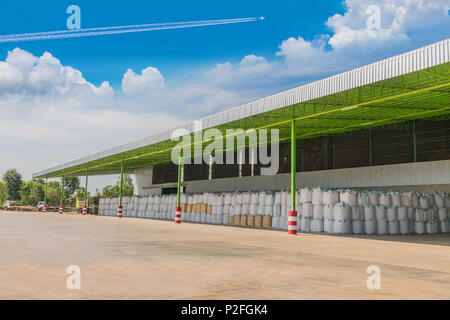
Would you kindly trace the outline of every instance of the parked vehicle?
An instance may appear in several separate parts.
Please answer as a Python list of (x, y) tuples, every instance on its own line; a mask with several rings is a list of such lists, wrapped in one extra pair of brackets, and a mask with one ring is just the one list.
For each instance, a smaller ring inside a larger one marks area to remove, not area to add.
[(11, 200), (5, 200), (3, 204), (3, 210), (12, 210), (16, 205), (15, 201)]
[[(85, 205), (84, 198), (85, 197), (80, 196), (76, 198), (76, 209), (77, 213), (82, 213), (84, 205)], [(97, 214), (98, 212), (98, 208), (95, 207), (92, 202), (90, 196), (87, 201), (87, 214)]]
[(3, 210), (12, 211), (24, 211), (29, 212), (34, 211), (37, 209), (35, 208), (36, 207), (19, 204), (12, 200), (5, 200), (3, 204)]
[(42, 211), (44, 206), (46, 205), (44, 201), (39, 201), (36, 206), (37, 208), (40, 212)]

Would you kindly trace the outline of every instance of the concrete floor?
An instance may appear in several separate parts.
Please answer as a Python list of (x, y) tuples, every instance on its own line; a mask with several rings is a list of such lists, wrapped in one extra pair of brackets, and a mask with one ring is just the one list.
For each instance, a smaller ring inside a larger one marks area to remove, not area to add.
[[(137, 219), (91, 216), (0, 212), (0, 299), (423, 299), (450, 299), (450, 235), (446, 235), (347, 237), (306, 234), (291, 236), (284, 232), (185, 223), (179, 226), (171, 222)], [(367, 266), (376, 264), (381, 268), (381, 290), (370, 290), (366, 288)], [(66, 268), (70, 265), (78, 265), (81, 269), (81, 290), (69, 290), (66, 286), (67, 275)]]

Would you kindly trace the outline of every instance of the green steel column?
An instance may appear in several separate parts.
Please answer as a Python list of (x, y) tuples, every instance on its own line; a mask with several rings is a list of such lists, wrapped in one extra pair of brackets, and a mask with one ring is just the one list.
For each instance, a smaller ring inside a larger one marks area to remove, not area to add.
[(336, 169), (336, 137), (337, 136), (333, 135), (333, 169)]
[(47, 189), (48, 183), (48, 178), (46, 178), (45, 182), (44, 197), (44, 204), (46, 204), (47, 200), (47, 193), (48, 187)]
[(182, 158), (182, 154), (183, 152), (181, 148), (180, 150), (179, 157), (178, 170), (178, 174), (177, 191), (177, 207), (180, 207), (181, 205), (180, 198), (181, 180), (181, 176)]
[(177, 190), (177, 200), (175, 212), (175, 221), (174, 221), (177, 225), (181, 223), (182, 214), (181, 209), (181, 196), (180, 192), (181, 188), (181, 181), (182, 163), (183, 151), (181, 147), (179, 153), (178, 171)]
[(61, 185), (60, 200), (60, 206), (63, 206), (64, 190), (64, 176), (62, 176), (61, 181)]
[(123, 178), (124, 166), (124, 162), (122, 159), (121, 164), (121, 172), (120, 181), (119, 198), (119, 205), (122, 206), (122, 201), (123, 185)]
[(373, 165), (372, 150), (372, 131), (373, 130), (369, 129), (369, 165), (371, 166)]
[(296, 188), (296, 143), (295, 124), (295, 120), (292, 120), (291, 125), (291, 199), (292, 211), (296, 210), (295, 198)]
[(412, 121), (413, 137), (413, 158), (414, 162), (417, 162), (417, 152), (416, 135), (416, 124), (415, 120)]
[(87, 195), (88, 179), (88, 169), (86, 169), (86, 178), (85, 185), (84, 200), (84, 205), (87, 206)]
[(297, 224), (298, 220), (297, 216), (295, 199), (296, 197), (296, 137), (295, 124), (295, 120), (292, 120), (291, 125), (291, 209), (288, 214), (288, 234), (295, 235), (297, 234)]

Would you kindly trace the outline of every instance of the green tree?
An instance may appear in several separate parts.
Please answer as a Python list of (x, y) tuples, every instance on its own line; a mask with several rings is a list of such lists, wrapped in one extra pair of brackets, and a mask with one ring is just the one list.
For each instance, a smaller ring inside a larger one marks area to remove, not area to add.
[[(123, 196), (133, 196), (134, 192), (134, 186), (133, 181), (130, 175), (126, 174), (123, 177)], [(120, 176), (118, 179), (117, 185), (119, 188), (120, 184)]]
[(0, 181), (0, 205), (3, 205), (3, 203), (6, 199), (7, 201), (7, 193), (6, 184), (2, 181)]
[(43, 201), (44, 197), (44, 187), (45, 183), (44, 180), (40, 179), (34, 179), (27, 182), (23, 182), (22, 188), (21, 188), (20, 192), (23, 204), (31, 205), (32, 206), (36, 205), (39, 201)]
[[(85, 192), (85, 187), (81, 187), (76, 190), (76, 198), (84, 198)], [(89, 190), (87, 193), (88, 198), (90, 195)]]
[(11, 169), (7, 171), (6, 171), (4, 175), (3, 176), (3, 181), (5, 182), (6, 186), (6, 190), (9, 200), (19, 200), (20, 198), (20, 190), (22, 186), (22, 178), (21, 174), (18, 173), (16, 169)]
[(64, 189), (65, 199), (67, 199), (73, 197), (78, 189), (80, 188), (80, 181), (79, 177), (65, 177), (64, 180)]
[(91, 195), (91, 201), (92, 205), (97, 206), (99, 205), (99, 199), (101, 198), (101, 194), (99, 189), (96, 189), (95, 193), (92, 197)]
[(60, 202), (61, 189), (61, 185), (60, 182), (56, 181), (50, 181), (49, 183), (48, 181), (47, 192), (47, 202), (49, 206), (59, 206)]
[[(102, 197), (112, 198), (116, 198), (119, 197), (120, 187), (120, 178), (119, 176), (117, 183), (114, 185), (109, 185), (105, 186), (102, 190)], [(134, 188), (133, 181), (130, 175), (126, 174), (124, 174), (123, 181), (123, 191), (122, 195), (125, 196), (132, 196), (134, 193)]]
[(102, 193), (102, 197), (112, 198), (120, 196), (119, 195), (119, 189), (117, 185), (108, 185), (104, 187), (103, 186)]

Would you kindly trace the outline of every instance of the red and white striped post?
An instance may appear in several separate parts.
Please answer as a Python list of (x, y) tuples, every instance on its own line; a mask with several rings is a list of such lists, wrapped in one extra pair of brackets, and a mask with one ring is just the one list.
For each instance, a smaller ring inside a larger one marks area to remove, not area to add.
[(59, 214), (63, 214), (64, 195), (64, 174), (61, 178), (61, 184), (60, 199)]
[(181, 224), (181, 197), (180, 199), (181, 193), (181, 182), (182, 162), (182, 149), (180, 149), (178, 165), (178, 171), (177, 190), (177, 197), (175, 215), (175, 223), (177, 224)]
[(297, 233), (297, 211), (289, 211), (288, 224), (288, 234), (291, 234), (296, 235)]
[(87, 206), (83, 206), (82, 213), (84, 215), (88, 214), (87, 213)]
[(44, 214), (46, 213), (47, 209), (47, 205), (44, 205), (42, 211)]
[(297, 211), (295, 211), (296, 205), (296, 139), (295, 122), (295, 118), (291, 122), (291, 180), (291, 205), (292, 211), (289, 211), (288, 218), (288, 234), (295, 235), (297, 234)]
[(177, 206), (176, 208), (175, 217), (175, 223), (180, 224), (181, 222), (181, 207)]
[(123, 204), (122, 200), (123, 188), (123, 180), (124, 166), (124, 162), (122, 159), (121, 164), (121, 171), (120, 178), (119, 195), (119, 199), (117, 216), (119, 218), (123, 217), (122, 216), (122, 204)]

